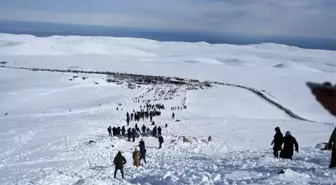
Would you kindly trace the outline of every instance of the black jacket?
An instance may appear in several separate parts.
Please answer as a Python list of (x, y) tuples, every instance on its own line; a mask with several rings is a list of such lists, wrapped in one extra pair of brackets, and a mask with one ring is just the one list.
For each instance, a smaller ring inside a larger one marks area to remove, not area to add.
[(145, 145), (144, 141), (140, 141), (139, 143), (140, 153), (146, 153)]
[(274, 135), (274, 140), (273, 138), (272, 144), (274, 145), (273, 148), (274, 149), (281, 150), (281, 149), (283, 142), (283, 135), (280, 131), (278, 132)]
[(158, 139), (160, 143), (163, 143), (164, 141), (162, 136), (161, 135)]
[(114, 159), (114, 163), (117, 169), (122, 169), (124, 164), (126, 163), (126, 160), (124, 156), (123, 157), (119, 151), (117, 155)]

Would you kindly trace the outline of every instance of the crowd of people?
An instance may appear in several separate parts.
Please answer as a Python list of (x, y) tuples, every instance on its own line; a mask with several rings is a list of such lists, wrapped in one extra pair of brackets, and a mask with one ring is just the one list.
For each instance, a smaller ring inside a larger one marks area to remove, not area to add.
[[(154, 137), (158, 139), (158, 149), (161, 149), (164, 141), (162, 133), (162, 129), (161, 126), (156, 126), (155, 122), (153, 121), (153, 117), (160, 116), (161, 114), (161, 110), (165, 108), (163, 104), (157, 104), (153, 105), (148, 103), (140, 107), (140, 111), (133, 111), (130, 115), (128, 111), (126, 114), (126, 126), (118, 127), (113, 126), (113, 127), (109, 126), (107, 129), (109, 137), (113, 137), (124, 138), (131, 142), (135, 142), (135, 138), (142, 136)], [(134, 150), (132, 155), (133, 161), (133, 166), (140, 167), (140, 161), (143, 160), (146, 164), (146, 150), (145, 143), (143, 139), (141, 139), (138, 146)], [(119, 169), (122, 175), (122, 178), (124, 178), (123, 166), (126, 164), (126, 159), (122, 156), (121, 152), (118, 152), (114, 159), (115, 169), (114, 178)], [(144, 124), (139, 128), (136, 122), (133, 128), (129, 126), (131, 121), (138, 122), (141, 120), (149, 120), (149, 125), (147, 126)], [(173, 119), (175, 118), (175, 114), (173, 112)], [(165, 124), (165, 128), (168, 127), (168, 124)], [(153, 126), (152, 130), (149, 126)]]
[[(274, 138), (271, 144), (273, 147), (273, 153), (274, 157), (279, 158), (288, 159), (293, 160), (294, 151), (299, 152), (299, 145), (295, 137), (291, 133), (291, 132), (287, 130), (284, 137), (279, 127), (275, 127), (275, 133)], [(319, 87), (317, 88), (313, 87), (312, 91), (316, 98), (328, 111), (334, 115), (336, 115), (336, 88), (330, 89), (332, 88)], [(126, 116), (127, 126), (129, 125), (129, 121), (134, 119), (135, 121), (139, 121), (140, 118), (145, 119), (149, 119), (153, 126), (156, 123), (152, 120), (153, 116), (157, 116), (162, 115), (160, 111), (155, 110), (155, 108), (159, 109), (164, 109), (164, 105), (151, 105), (147, 103), (144, 107), (140, 106), (141, 110), (136, 112), (135, 113), (134, 109), (130, 116), (127, 112)], [(134, 151), (132, 156), (133, 158), (133, 165), (137, 167), (141, 166), (140, 165), (140, 161), (143, 160), (146, 164), (146, 152), (145, 143), (142, 138), (138, 146)], [(332, 133), (328, 142), (326, 148), (332, 151), (332, 153), (329, 167), (332, 168), (336, 167), (336, 127)], [(126, 160), (119, 151), (117, 155), (114, 159), (115, 169), (114, 177), (116, 178), (116, 174), (119, 169), (124, 179), (123, 165), (126, 164)], [(124, 125), (122, 128), (118, 127), (117, 128), (113, 127), (114, 128), (109, 127), (108, 130), (110, 136), (125, 137), (125, 130)], [(154, 126), (153, 130), (151, 130), (151, 135), (158, 138), (159, 144), (159, 149), (162, 148), (163, 139), (162, 135), (162, 131), (161, 127)], [(132, 137), (133, 137), (133, 143), (135, 137), (133, 131), (138, 131), (140, 134), (140, 130), (135, 124), (135, 128), (129, 128), (126, 133)], [(141, 128), (143, 136), (150, 131), (145, 125)], [(175, 119), (175, 115), (176, 114), (172, 113), (172, 118)], [(211, 136), (209, 136), (208, 141), (212, 140)], [(187, 140), (184, 136), (183, 141)], [(144, 109), (148, 109), (145, 112)]]

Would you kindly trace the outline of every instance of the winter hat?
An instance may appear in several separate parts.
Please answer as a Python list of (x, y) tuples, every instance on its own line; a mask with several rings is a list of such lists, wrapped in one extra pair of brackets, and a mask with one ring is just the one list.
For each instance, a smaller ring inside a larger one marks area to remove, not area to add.
[(277, 127), (276, 126), (275, 131), (280, 131), (280, 129), (281, 128)]
[(284, 134), (287, 136), (291, 136), (291, 132), (289, 131), (288, 131)]

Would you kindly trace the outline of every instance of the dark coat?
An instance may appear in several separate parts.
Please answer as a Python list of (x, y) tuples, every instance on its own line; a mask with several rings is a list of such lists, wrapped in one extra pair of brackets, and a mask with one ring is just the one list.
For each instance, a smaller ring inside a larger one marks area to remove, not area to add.
[(118, 152), (118, 153), (114, 159), (114, 163), (116, 167), (116, 169), (123, 169), (123, 165), (127, 162), (124, 156), (122, 156), (121, 152)]
[(132, 134), (130, 127), (127, 132), (127, 137), (130, 138), (131, 138)]
[(295, 147), (295, 151), (299, 152), (299, 147), (297, 142), (295, 138), (296, 137), (294, 137), (290, 135), (286, 136), (283, 139), (284, 146), (282, 152), (281, 150), (280, 157), (283, 158), (288, 159), (292, 159), (292, 158), (294, 151), (294, 145)]
[(335, 128), (332, 133), (331, 135), (328, 143), (329, 147), (327, 148), (332, 148), (333, 145), (336, 146), (336, 128)]
[(281, 150), (282, 148), (281, 149), (283, 142), (283, 135), (280, 131), (278, 132), (274, 135), (274, 140), (273, 138), (272, 144), (274, 145), (273, 148), (273, 149), (277, 150)]
[(126, 130), (124, 126), (122, 128), (122, 135), (125, 136)]
[(159, 135), (161, 135), (162, 130), (161, 127), (157, 127), (159, 128), (157, 130)]
[(159, 143), (163, 143), (164, 141), (162, 136), (161, 136), (158, 138), (159, 142)]
[(146, 152), (145, 145), (144, 141), (140, 141), (139, 144), (140, 152), (141, 154), (145, 154)]

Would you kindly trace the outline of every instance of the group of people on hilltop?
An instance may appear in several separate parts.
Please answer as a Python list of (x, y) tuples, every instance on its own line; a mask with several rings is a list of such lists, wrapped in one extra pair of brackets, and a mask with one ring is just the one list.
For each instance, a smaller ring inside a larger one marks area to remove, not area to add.
[(140, 121), (140, 119), (144, 120), (150, 118), (151, 123), (152, 122), (152, 118), (156, 116), (160, 116), (161, 114), (161, 109), (165, 109), (164, 105), (162, 104), (158, 104), (154, 105), (146, 103), (148, 104), (141, 106), (140, 107), (140, 111), (137, 111), (133, 110), (133, 111), (130, 115), (127, 111), (126, 115), (126, 119), (127, 125), (128, 126), (130, 121), (134, 120), (135, 121)]

